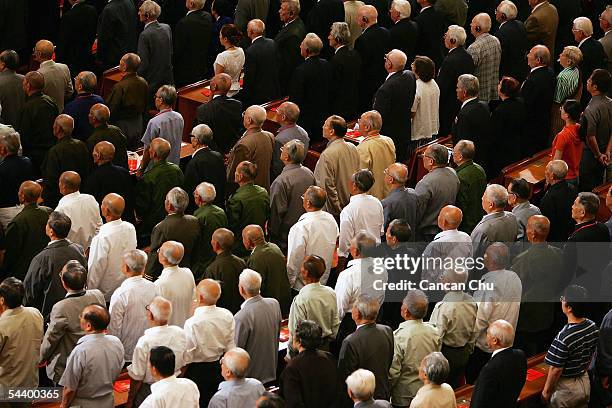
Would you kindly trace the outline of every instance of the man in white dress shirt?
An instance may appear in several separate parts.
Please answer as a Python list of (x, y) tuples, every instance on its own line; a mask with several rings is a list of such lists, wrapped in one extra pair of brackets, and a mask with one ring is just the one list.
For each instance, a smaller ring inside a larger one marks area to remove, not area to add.
[(168, 241), (163, 244), (158, 253), (158, 259), (163, 268), (161, 275), (155, 283), (157, 295), (162, 296), (170, 301), (173, 307), (173, 314), (169, 321), (169, 324), (183, 327), (185, 322), (192, 314), (192, 308), (197, 301), (196, 297), (195, 282), (191, 269), (178, 267), (184, 255), (184, 247), (180, 242), (172, 241)]
[(79, 192), (81, 181), (79, 174), (73, 171), (66, 171), (60, 176), (59, 187), (62, 196), (55, 211), (61, 212), (68, 216), (71, 220), (71, 229), (67, 237), (70, 241), (80, 244), (85, 251), (89, 248), (93, 238), (98, 232), (103, 223), (100, 214), (99, 205), (93, 196), (88, 194), (83, 194)]
[(476, 323), (474, 329), (476, 333), (476, 346), (468, 362), (466, 370), (466, 380), (469, 384), (473, 384), (480, 370), (489, 360), (492, 352), (487, 342), (487, 329), (489, 325), (497, 320), (502, 319), (510, 323), (515, 328), (518, 321), (522, 291), (522, 282), (516, 273), (506, 269), (510, 262), (509, 248), (504, 244), (497, 241), (488, 247), (484, 255), (484, 264), (488, 272), (482, 276), (481, 283), (494, 286), (492, 290), (477, 290), (474, 294), (474, 299), (478, 304)]
[(173, 312), (172, 304), (168, 300), (158, 295), (147, 308), (147, 318), (151, 327), (145, 331), (143, 336), (137, 342), (132, 358), (132, 363), (128, 368), (128, 373), (130, 377), (130, 388), (126, 408), (137, 407), (151, 393), (150, 386), (156, 381), (148, 365), (151, 348), (162, 345), (171, 348), (175, 355), (175, 370), (177, 374), (185, 364), (188, 358), (187, 339), (183, 328), (167, 324)]
[(288, 235), (287, 270), (290, 285), (294, 290), (298, 291), (305, 285), (300, 276), (300, 269), (305, 258), (309, 255), (318, 255), (325, 261), (325, 271), (321, 279), (321, 284), (325, 284), (329, 276), (333, 259), (333, 253), (336, 247), (336, 243), (339, 233), (338, 226), (333, 216), (322, 209), (326, 202), (326, 192), (321, 187), (311, 186), (305, 192), (303, 198), (303, 205), (306, 212), (299, 219), (291, 228)]
[(121, 284), (125, 278), (121, 271), (122, 255), (127, 251), (135, 249), (137, 244), (135, 228), (132, 224), (121, 219), (125, 206), (125, 201), (120, 195), (112, 193), (105, 196), (101, 205), (101, 210), (106, 222), (100, 229), (99, 233), (93, 238), (90, 249), (88, 261), (88, 279), (87, 284), (89, 289), (98, 289), (104, 294), (105, 300), (109, 302), (113, 293)]
[[(423, 253), (422, 257), (433, 260), (424, 264), (421, 274), (421, 280), (427, 280), (431, 283), (438, 283), (441, 276), (445, 268), (443, 266), (447, 259), (453, 259), (453, 263), (463, 262), (467, 259), (472, 257), (472, 243), (470, 235), (457, 229), (462, 221), (463, 215), (462, 211), (458, 207), (451, 205), (446, 205), (440, 212), (438, 218), (438, 225), (442, 231), (434, 236), (434, 240), (428, 244)], [(432, 259), (442, 259), (441, 263)]]
[(44, 76), (44, 85), (43, 92), (55, 100), (56, 104), (58, 105), (59, 113), (62, 113), (64, 109), (64, 102), (71, 97), (74, 91), (72, 83), (70, 71), (67, 65), (53, 62), (54, 44), (47, 40), (41, 40), (36, 43), (34, 51), (34, 58), (41, 63), (38, 71)]
[(215, 306), (221, 294), (221, 287), (218, 281), (210, 279), (203, 279), (197, 287), (198, 306), (195, 310), (194, 315), (187, 320), (184, 327), (187, 338), (189, 353), (189, 365), (185, 373), (185, 377), (190, 379), (198, 385), (201, 406), (207, 406), (210, 399), (218, 389), (218, 385), (223, 381), (219, 368), (219, 360), (225, 352), (235, 347), (234, 339), (235, 325), (234, 317), (230, 311), (224, 308)]
[(356, 234), (359, 230), (365, 230), (371, 233), (376, 239), (377, 245), (381, 242), (380, 238), (384, 233), (384, 216), (383, 207), (379, 199), (367, 193), (374, 184), (374, 175), (370, 170), (362, 169), (353, 174), (350, 181), (350, 186), (351, 196), (349, 204), (341, 211), (340, 218), (340, 235), (338, 247), (338, 267), (341, 272), (349, 253), (350, 241)]
[(134, 349), (139, 339), (148, 327), (146, 306), (152, 302), (155, 296), (155, 284), (143, 278), (144, 271), (147, 260), (146, 252), (136, 249), (124, 252), (120, 269), (125, 278), (121, 284), (114, 292), (111, 297), (109, 310), (111, 319), (108, 329), (108, 333), (118, 337), (124, 346), (126, 362), (131, 362)]
[(175, 357), (174, 353), (170, 348), (163, 346), (158, 346), (151, 349), (149, 359), (149, 368), (156, 381), (151, 387), (151, 393), (143, 402), (139, 407), (144, 408), (176, 407), (187, 408), (200, 408), (199, 399), (200, 394), (196, 385), (193, 381), (185, 378), (177, 378), (175, 374)]

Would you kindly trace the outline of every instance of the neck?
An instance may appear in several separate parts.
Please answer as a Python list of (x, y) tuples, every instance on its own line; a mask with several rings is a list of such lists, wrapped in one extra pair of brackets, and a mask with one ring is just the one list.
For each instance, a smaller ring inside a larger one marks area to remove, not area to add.
[(541, 237), (531, 237), (533, 238), (529, 239), (529, 242), (533, 244), (544, 243), (546, 242), (546, 239)]
[(25, 206), (27, 206), (31, 204), (37, 204), (37, 200), (33, 201), (27, 201), (25, 200), (21, 203)]
[(121, 219), (121, 217), (114, 216), (110, 215), (104, 217), (107, 223), (110, 222)]
[(157, 327), (166, 326), (168, 323), (168, 321), (162, 321), (150, 320), (150, 326), (153, 327)]
[(584, 318), (579, 318), (570, 313), (570, 314), (567, 315), (568, 323), (570, 324), (574, 324), (583, 322), (586, 319)]
[(167, 263), (161, 263), (164, 269), (165, 268), (170, 268), (178, 266), (179, 265), (175, 265)]
[(492, 209), (488, 211), (487, 210), (487, 214), (492, 214), (500, 212), (503, 212), (504, 210), (503, 208), (499, 209), (501, 208), (494, 208)]
[(245, 186), (250, 184), (254, 184), (254, 182), (253, 181), (241, 182), (243, 181), (239, 182), (238, 183), (238, 184), (240, 187)]
[(362, 325), (375, 323), (376, 322), (372, 320), (368, 320), (358, 319), (359, 320), (355, 320), (356, 325)]
[(580, 219), (576, 219), (577, 224), (579, 224), (589, 222), (595, 220), (595, 217), (593, 216), (585, 216)]

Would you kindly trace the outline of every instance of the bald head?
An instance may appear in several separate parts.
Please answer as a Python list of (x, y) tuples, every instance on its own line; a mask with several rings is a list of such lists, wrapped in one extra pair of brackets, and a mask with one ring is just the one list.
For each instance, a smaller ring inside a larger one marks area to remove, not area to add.
[(73, 171), (67, 171), (62, 173), (60, 177), (59, 182), (60, 192), (64, 195), (72, 193), (78, 191), (80, 187), (81, 181), (79, 174)]
[(292, 124), (296, 123), (299, 118), (300, 112), (298, 105), (292, 102), (284, 102), (278, 107), (277, 112), (281, 117), (281, 121), (286, 124)]
[(100, 124), (107, 124), (109, 120), (110, 116), (110, 111), (108, 107), (101, 103), (93, 105), (90, 109), (90, 123), (95, 127)]
[(530, 51), (528, 55), (528, 63), (531, 68), (541, 66), (545, 66), (549, 65), (551, 61), (551, 57), (549, 49), (543, 45), (535, 45)]
[(205, 306), (210, 306), (215, 305), (220, 297), (221, 293), (221, 288), (220, 284), (216, 281), (212, 279), (204, 279), (198, 284), (197, 289), (197, 293), (200, 305)]
[(478, 35), (489, 32), (491, 28), (492, 23), (491, 18), (487, 13), (480, 13), (473, 17), (472, 23), (472, 27), (474, 32)]
[(183, 258), (184, 254), (184, 247), (182, 243), (175, 241), (165, 241), (162, 245), (159, 251), (159, 259), (160, 263), (164, 266), (174, 266), (179, 265)]
[(393, 186), (404, 186), (406, 183), (408, 175), (408, 171), (407, 166), (402, 163), (394, 163), (389, 165), (386, 170), (386, 174), (389, 178), (385, 180)]
[(514, 329), (512, 325), (508, 322), (504, 320), (500, 319), (490, 324), (487, 331), (490, 338), (487, 340), (489, 344), (493, 350), (510, 347), (512, 346), (514, 339)]
[(226, 352), (223, 357), (223, 365), (230, 373), (226, 373), (222, 368), (222, 374), (226, 380), (228, 379), (235, 378), (239, 379), (245, 377), (249, 366), (250, 361), (250, 357), (248, 353), (244, 350), (240, 348), (235, 348)]
[(58, 139), (62, 139), (62, 138), (71, 136), (74, 129), (74, 119), (70, 116), (66, 114), (61, 114), (56, 117), (53, 127), (54, 134)]
[(377, 23), (378, 12), (374, 6), (369, 5), (365, 5), (358, 8), (358, 23), (361, 28), (365, 28)]
[(110, 316), (108, 311), (105, 307), (98, 305), (87, 305), (83, 310), (81, 315), (83, 320), (87, 324), (86, 331), (89, 332), (100, 332), (106, 329), (110, 321)]
[(261, 244), (265, 243), (264, 232), (261, 226), (256, 224), (252, 224), (245, 227), (242, 231), (242, 235), (244, 246), (248, 249), (252, 249), (257, 246)]
[(258, 105), (253, 105), (246, 109), (244, 116), (245, 118), (246, 125), (250, 127), (261, 127), (264, 123), (266, 119), (266, 110), (262, 107)]
[(322, 209), (326, 202), (326, 191), (322, 188), (318, 186), (310, 186), (304, 194), (304, 207), (307, 212), (316, 211)]
[(392, 49), (387, 55), (387, 59), (389, 63), (386, 68), (389, 73), (396, 72), (404, 70), (407, 60), (406, 54), (402, 51), (397, 49)]
[(41, 196), (42, 188), (39, 184), (33, 181), (28, 181), (23, 182), (20, 186), (18, 194), (20, 202), (25, 205), (32, 203), (36, 203)]
[(212, 238), (213, 248), (216, 244), (221, 251), (229, 251), (232, 247), (234, 243), (234, 236), (233, 232), (228, 229), (224, 228), (219, 228), (213, 233)]
[(152, 140), (150, 147), (150, 154), (152, 160), (157, 161), (165, 160), (168, 156), (170, 152), (171, 148), (170, 143), (166, 140), (162, 138), (156, 138)]
[(122, 216), (125, 206), (125, 201), (121, 195), (113, 193), (105, 195), (101, 205), (102, 210), (102, 214), (106, 217), (114, 219), (118, 219)]
[(538, 242), (543, 242), (547, 239), (550, 229), (550, 223), (549, 219), (545, 216), (541, 215), (532, 215), (528, 220), (526, 233), (529, 241), (533, 243)]
[(114, 145), (112, 143), (105, 141), (101, 141), (94, 146), (93, 154), (94, 162), (99, 165), (110, 162), (114, 159), (115, 151)]
[(216, 94), (225, 95), (230, 90), (232, 79), (227, 73), (221, 73), (214, 76), (211, 81), (211, 90)]
[(447, 205), (441, 209), (438, 219), (438, 226), (443, 230), (453, 230), (458, 228), (462, 221), (462, 211), (458, 207), (451, 205)]
[(35, 54), (39, 61), (44, 61), (49, 60), (52, 58), (54, 51), (54, 46), (52, 42), (43, 39), (37, 42), (35, 46)]
[(149, 305), (149, 311), (151, 315), (152, 320), (158, 325), (163, 325), (167, 324), (169, 320), (172, 313), (172, 305), (170, 301), (160, 296), (156, 296), (153, 300)]

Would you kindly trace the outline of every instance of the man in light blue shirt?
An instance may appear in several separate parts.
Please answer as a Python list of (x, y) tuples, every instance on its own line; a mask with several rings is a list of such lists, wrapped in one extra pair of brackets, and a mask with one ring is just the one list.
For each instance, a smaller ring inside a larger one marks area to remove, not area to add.
[(260, 381), (253, 378), (245, 378), (250, 362), (250, 356), (244, 349), (238, 348), (233, 348), (225, 353), (221, 361), (221, 373), (225, 380), (219, 385), (219, 389), (209, 403), (208, 408), (243, 407), (253, 407), (260, 396), (265, 392), (265, 388)]

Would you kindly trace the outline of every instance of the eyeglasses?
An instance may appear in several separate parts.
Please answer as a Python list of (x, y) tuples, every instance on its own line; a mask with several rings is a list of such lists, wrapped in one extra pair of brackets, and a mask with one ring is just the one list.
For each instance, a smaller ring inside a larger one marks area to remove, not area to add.
[(559, 302), (566, 302), (566, 300), (564, 296), (560, 296), (559, 300), (561, 301)]
[(150, 305), (145, 305), (145, 310), (150, 311)]

